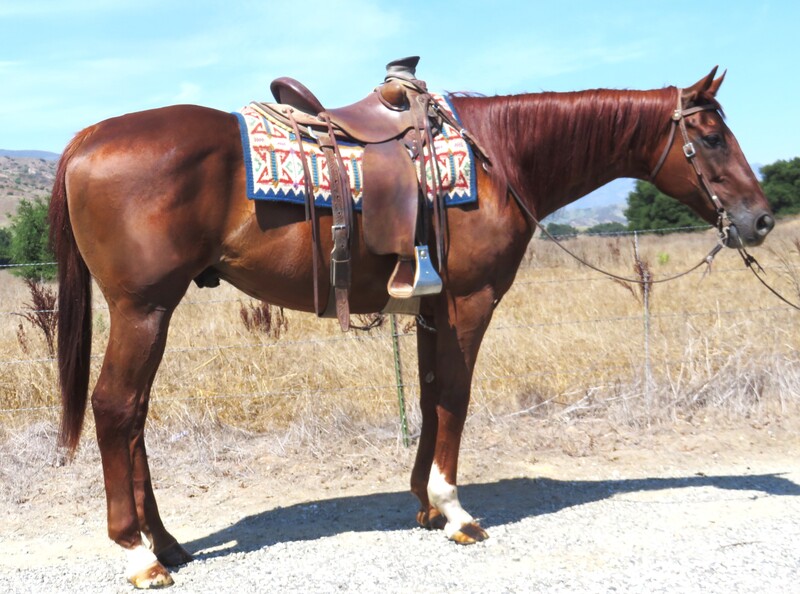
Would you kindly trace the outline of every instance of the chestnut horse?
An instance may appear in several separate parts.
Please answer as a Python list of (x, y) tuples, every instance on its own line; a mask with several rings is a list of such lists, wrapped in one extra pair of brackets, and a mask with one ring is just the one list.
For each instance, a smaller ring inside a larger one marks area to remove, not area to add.
[[(197, 106), (175, 106), (111, 118), (79, 132), (66, 149), (59, 164), (50, 210), (51, 234), (60, 269), (58, 356), (62, 397), (61, 443), (74, 452), (79, 441), (88, 393), (91, 331), (91, 278), (95, 279), (110, 308), (110, 337), (99, 377), (91, 398), (107, 496), (108, 535), (128, 553), (127, 577), (137, 588), (172, 584), (167, 567), (185, 563), (192, 558), (162, 524), (151, 483), (144, 434), (150, 389), (164, 351), (171, 316), (193, 279), (215, 275), (260, 300), (307, 312), (314, 312), (311, 224), (301, 206), (248, 200), (239, 127), (234, 115)], [(459, 502), (456, 483), (459, 448), (479, 346), (496, 307), (511, 285), (535, 228), (532, 215), (540, 219), (617, 177), (647, 179), (713, 224), (724, 214), (731, 244), (758, 245), (775, 224), (766, 199), (734, 136), (725, 123), (715, 97), (724, 76), (714, 80), (716, 69), (690, 87), (646, 91), (598, 90), (491, 97), (454, 95), (452, 102), (464, 125), (487, 152), (492, 165), (477, 169), (478, 203), (447, 210), (447, 250), (440, 268), (444, 285), (441, 294), (423, 297), (417, 328), (422, 427), (410, 487), (421, 503), (416, 520), (425, 527), (443, 529), (449, 539), (464, 544), (485, 540), (487, 534)], [(356, 314), (380, 311), (387, 301), (387, 282), (396, 258), (370, 254), (364, 246), (360, 214), (355, 220), (351, 308)], [(320, 230), (331, 227), (330, 211), (315, 210)], [(321, 233), (320, 255), (331, 252), (330, 238)]]

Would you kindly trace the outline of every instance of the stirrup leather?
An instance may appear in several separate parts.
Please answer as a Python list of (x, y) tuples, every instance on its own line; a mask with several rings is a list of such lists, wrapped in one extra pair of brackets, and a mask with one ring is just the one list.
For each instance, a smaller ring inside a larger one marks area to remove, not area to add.
[(388, 292), (393, 298), (405, 299), (440, 293), (442, 289), (442, 281), (431, 263), (428, 246), (415, 246), (415, 257), (413, 265), (410, 259), (399, 259), (394, 271), (391, 276), (387, 285)]

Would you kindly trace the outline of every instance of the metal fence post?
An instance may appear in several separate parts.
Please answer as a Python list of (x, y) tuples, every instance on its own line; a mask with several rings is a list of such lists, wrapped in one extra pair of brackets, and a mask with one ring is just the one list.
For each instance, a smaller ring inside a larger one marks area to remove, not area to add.
[(390, 317), (395, 371), (400, 418), (401, 432), (404, 446), (409, 448), (409, 439), (405, 407), (404, 384), (403, 382), (401, 360), (399, 346), (398, 332), (396, 315), (391, 313)]
[(643, 300), (643, 310), (644, 334), (643, 338), (644, 344), (644, 382), (645, 404), (649, 424), (651, 410), (652, 398), (651, 390), (652, 384), (652, 375), (650, 353), (650, 309), (649, 305), (650, 289), (650, 274), (640, 257), (638, 232), (634, 230), (634, 248), (636, 260), (640, 267), (641, 273)]

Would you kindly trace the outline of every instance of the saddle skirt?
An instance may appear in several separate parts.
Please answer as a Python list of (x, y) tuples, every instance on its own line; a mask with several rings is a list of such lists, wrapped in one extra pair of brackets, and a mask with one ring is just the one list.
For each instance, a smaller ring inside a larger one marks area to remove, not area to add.
[[(306, 189), (300, 143), (290, 127), (249, 105), (234, 113), (239, 120), (247, 180), (247, 198), (255, 200), (279, 201), (304, 205)], [(452, 206), (474, 202), (477, 198), (474, 156), (471, 148), (458, 130), (445, 123), (434, 141), (441, 190), (445, 193), (445, 205)], [(332, 194), (327, 159), (315, 139), (303, 136), (302, 149), (306, 155), (316, 207), (332, 208)], [(363, 167), (364, 145), (339, 142), (339, 150), (348, 176), (355, 209), (361, 211), (364, 173)], [(429, 198), (435, 194), (432, 167), (426, 166), (426, 193)], [(431, 94), (438, 104), (458, 120), (446, 96)], [(421, 163), (415, 162), (418, 180), (421, 176)], [(425, 154), (426, 162), (430, 161), (431, 155)]]

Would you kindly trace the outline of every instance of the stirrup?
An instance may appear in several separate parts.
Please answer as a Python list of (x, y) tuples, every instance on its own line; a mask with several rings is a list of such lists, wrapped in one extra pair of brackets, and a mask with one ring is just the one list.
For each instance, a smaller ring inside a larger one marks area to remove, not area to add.
[(405, 299), (441, 293), (442, 281), (432, 265), (427, 246), (415, 246), (415, 264), (408, 259), (399, 259), (387, 285), (388, 292), (393, 298)]

